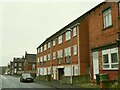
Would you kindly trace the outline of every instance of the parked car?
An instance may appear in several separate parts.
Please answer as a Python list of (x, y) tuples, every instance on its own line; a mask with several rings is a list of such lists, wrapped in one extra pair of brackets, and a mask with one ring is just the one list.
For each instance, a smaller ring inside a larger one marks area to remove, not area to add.
[(33, 82), (34, 80), (30, 73), (26, 73), (22, 74), (22, 76), (20, 78), (20, 82), (25, 82), (26, 81)]

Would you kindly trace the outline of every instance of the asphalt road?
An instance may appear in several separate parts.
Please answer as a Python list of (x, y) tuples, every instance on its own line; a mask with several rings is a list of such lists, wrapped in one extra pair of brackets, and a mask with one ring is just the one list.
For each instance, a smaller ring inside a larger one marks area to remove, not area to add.
[(6, 75), (1, 75), (0, 78), (0, 89), (3, 88), (53, 88), (45, 85), (42, 85), (38, 83), (34, 82), (26, 82), (24, 83), (20, 82), (19, 78), (21, 77), (17, 77)]

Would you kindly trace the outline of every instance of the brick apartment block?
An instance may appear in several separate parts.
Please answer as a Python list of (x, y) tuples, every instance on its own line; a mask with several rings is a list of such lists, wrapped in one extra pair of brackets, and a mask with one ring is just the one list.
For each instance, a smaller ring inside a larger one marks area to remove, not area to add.
[(96, 79), (96, 74), (107, 73), (109, 77), (110, 81), (118, 78), (119, 70), (120, 51), (119, 44), (120, 34), (117, 32), (120, 32), (120, 3), (116, 2), (103, 2), (98, 5), (75, 20), (51, 36), (46, 39), (37, 49), (37, 75), (43, 76), (47, 75), (51, 75), (52, 79), (57, 80), (61, 80), (62, 75), (63, 77), (71, 76), (71, 71), (73, 77), (78, 76), (89, 76), (91, 81)]

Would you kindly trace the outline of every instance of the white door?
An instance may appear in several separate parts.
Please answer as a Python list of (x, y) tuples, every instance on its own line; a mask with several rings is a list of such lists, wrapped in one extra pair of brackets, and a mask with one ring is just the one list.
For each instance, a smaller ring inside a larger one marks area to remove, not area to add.
[(99, 74), (99, 68), (98, 55), (98, 50), (97, 52), (93, 52), (92, 54), (93, 58), (93, 69), (94, 79), (96, 79), (96, 74)]

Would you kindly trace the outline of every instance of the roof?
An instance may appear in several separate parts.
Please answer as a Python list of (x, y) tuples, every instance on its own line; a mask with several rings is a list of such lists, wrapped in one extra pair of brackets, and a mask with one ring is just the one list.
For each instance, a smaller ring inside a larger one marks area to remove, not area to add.
[(15, 58), (14, 57), (13, 62), (24, 62), (24, 58)]
[(36, 48), (38, 49), (39, 48), (44, 44), (57, 37), (58, 33), (59, 35), (63, 32), (67, 30), (66, 29), (74, 25), (75, 24), (79, 23), (81, 21), (91, 12), (102, 5), (102, 4), (107, 2), (104, 2), (106, 1), (102, 2), (96, 6), (92, 8), (92, 9), (88, 11), (84, 14), (79, 17), (64, 27), (54, 34), (52, 35), (44, 41), (41, 45)]
[(36, 62), (37, 55), (35, 54), (27, 54), (26, 52), (25, 58), (26, 58), (28, 62)]

